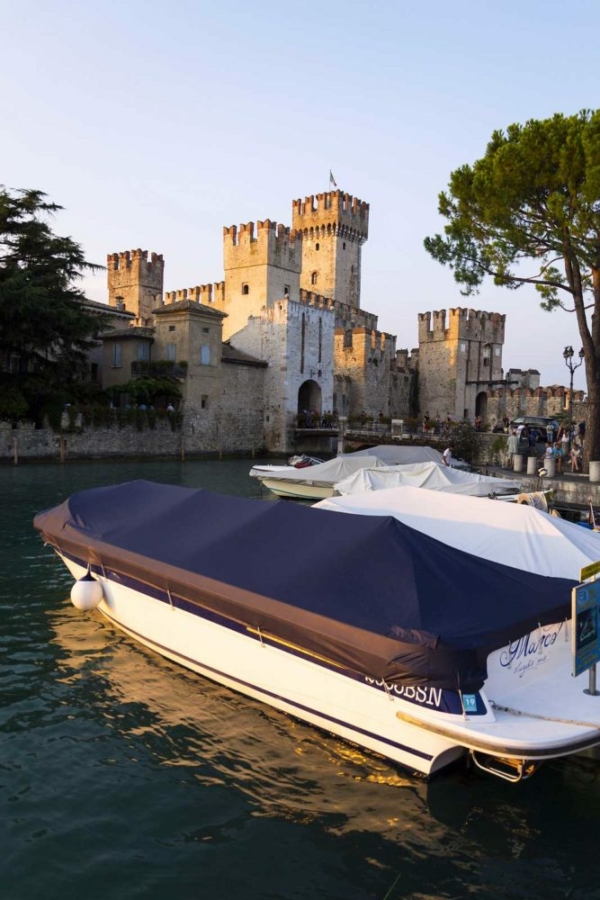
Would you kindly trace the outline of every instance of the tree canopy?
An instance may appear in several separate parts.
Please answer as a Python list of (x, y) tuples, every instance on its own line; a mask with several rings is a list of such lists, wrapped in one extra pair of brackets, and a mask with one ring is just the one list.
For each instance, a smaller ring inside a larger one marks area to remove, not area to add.
[(84, 294), (75, 283), (87, 271), (101, 268), (86, 261), (81, 247), (69, 237), (55, 236), (48, 223), (49, 218), (63, 207), (48, 201), (44, 193), (37, 190), (10, 190), (0, 186), (0, 369), (6, 409), (0, 400), (0, 415), (15, 417), (27, 414), (39, 420), (45, 404), (58, 392), (78, 394), (83, 380), (89, 380), (89, 350), (95, 346), (94, 335), (106, 327), (107, 317), (86, 306)]
[(516, 290), (526, 284), (535, 285), (545, 310), (563, 309), (575, 315), (585, 357), (589, 407), (587, 450), (591, 459), (600, 459), (600, 111), (584, 110), (573, 116), (558, 114), (546, 120), (529, 120), (525, 125), (513, 124), (504, 131), (494, 131), (484, 156), (471, 165), (466, 164), (451, 173), (448, 189), (439, 195), (439, 212), (447, 221), (443, 233), (426, 238), (423, 244), (432, 257), (451, 268), (465, 295), (477, 293), (484, 280), (490, 276), (495, 284)]

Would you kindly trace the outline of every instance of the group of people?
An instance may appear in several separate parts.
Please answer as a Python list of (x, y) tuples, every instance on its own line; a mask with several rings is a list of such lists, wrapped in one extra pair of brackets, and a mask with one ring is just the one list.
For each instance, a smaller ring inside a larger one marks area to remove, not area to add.
[(312, 411), (308, 409), (304, 409), (298, 419), (298, 423), (299, 427), (310, 428), (317, 428), (321, 427), (328, 428), (333, 427), (337, 424), (338, 416), (337, 411), (331, 412), (329, 409), (322, 413), (317, 410)]
[[(568, 423), (562, 426), (555, 422), (551, 422), (546, 429), (546, 449), (543, 458), (555, 460), (557, 474), (563, 474), (566, 465), (570, 463), (572, 473), (582, 473), (583, 449), (585, 433), (585, 422), (580, 422), (578, 426)], [(517, 427), (513, 427), (509, 436), (507, 444), (507, 450), (511, 467), (515, 455), (521, 452), (521, 448), (526, 440), (528, 447), (535, 447), (540, 439), (540, 434), (538, 430), (522, 424)]]
[[(443, 424), (438, 413), (434, 419), (431, 418), (429, 412), (426, 412), (423, 418), (422, 427), (424, 433), (432, 432), (437, 435), (442, 432)], [(450, 415), (447, 415), (445, 422), (445, 426), (451, 426), (453, 423)]]

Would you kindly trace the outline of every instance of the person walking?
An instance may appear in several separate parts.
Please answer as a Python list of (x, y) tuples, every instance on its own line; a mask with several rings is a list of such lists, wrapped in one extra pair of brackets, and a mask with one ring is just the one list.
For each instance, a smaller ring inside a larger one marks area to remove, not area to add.
[(453, 448), (453, 444), (449, 444), (447, 448), (444, 450), (443, 455), (444, 464), (450, 467), (452, 466), (453, 454), (452, 452)]
[(508, 462), (508, 467), (513, 467), (513, 462), (514, 456), (519, 453), (519, 437), (516, 430), (514, 428), (508, 438), (507, 444)]

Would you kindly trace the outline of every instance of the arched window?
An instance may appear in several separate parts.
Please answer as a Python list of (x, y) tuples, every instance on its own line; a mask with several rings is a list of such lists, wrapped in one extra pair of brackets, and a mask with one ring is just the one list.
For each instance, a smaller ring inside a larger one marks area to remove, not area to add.
[(317, 243), (315, 245), (315, 250), (318, 251), (320, 250), (320, 245), (321, 244)]
[(249, 285), (246, 283), (245, 282), (242, 286), (242, 294), (244, 295), (248, 295), (249, 293)]
[(318, 273), (315, 271), (311, 273), (311, 284), (316, 286), (318, 278)]

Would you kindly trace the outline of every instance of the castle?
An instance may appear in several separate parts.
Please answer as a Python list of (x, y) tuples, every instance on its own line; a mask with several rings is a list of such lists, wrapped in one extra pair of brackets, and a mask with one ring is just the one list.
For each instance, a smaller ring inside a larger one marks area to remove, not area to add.
[(267, 219), (223, 228), (224, 279), (164, 294), (164, 261), (162, 255), (139, 250), (110, 254), (107, 259), (109, 303), (119, 323), (103, 340), (102, 383), (105, 388), (124, 383), (151, 361), (163, 360), (181, 380), (186, 426), (200, 449), (226, 448), (230, 450), (264, 447), (272, 452), (285, 452), (294, 447), (294, 432), (306, 413), (405, 418), (418, 413), (451, 418), (498, 418), (545, 404), (547, 393), (540, 394), (539, 373), (511, 370), (505, 380), (502, 365), (505, 316), (460, 308), (419, 314), (419, 349), (396, 350), (396, 337), (378, 329), (378, 316), (361, 308), (362, 246), (368, 240), (369, 204), (339, 190), (292, 201), (291, 227)]

